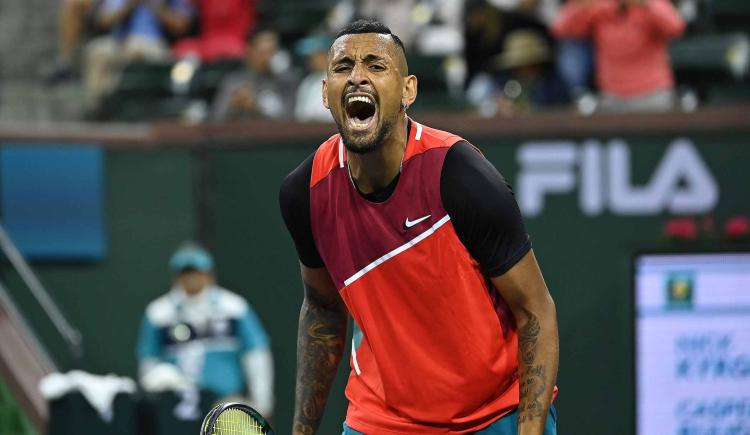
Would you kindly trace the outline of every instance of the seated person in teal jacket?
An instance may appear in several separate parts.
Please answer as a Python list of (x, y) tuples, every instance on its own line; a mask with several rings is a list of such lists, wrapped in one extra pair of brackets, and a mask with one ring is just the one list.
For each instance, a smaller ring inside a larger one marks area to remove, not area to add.
[(170, 259), (170, 268), (175, 277), (171, 290), (149, 304), (142, 322), (137, 350), (139, 365), (139, 377), (144, 389), (153, 391), (195, 387), (208, 390), (225, 399), (244, 396), (249, 404), (264, 415), (269, 416), (273, 413), (273, 364), (268, 337), (250, 305), (240, 296), (216, 285), (213, 273), (213, 258), (206, 250), (194, 243), (183, 244)]

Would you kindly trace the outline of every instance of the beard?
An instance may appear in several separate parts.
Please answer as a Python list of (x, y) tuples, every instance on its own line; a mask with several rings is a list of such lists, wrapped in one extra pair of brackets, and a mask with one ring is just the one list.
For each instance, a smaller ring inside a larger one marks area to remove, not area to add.
[(367, 154), (375, 151), (380, 148), (393, 130), (394, 120), (384, 120), (380, 126), (376, 127), (375, 131), (363, 134), (359, 133), (352, 133), (347, 130), (338, 119), (334, 118), (338, 129), (342, 137), (344, 145), (348, 151), (357, 154)]

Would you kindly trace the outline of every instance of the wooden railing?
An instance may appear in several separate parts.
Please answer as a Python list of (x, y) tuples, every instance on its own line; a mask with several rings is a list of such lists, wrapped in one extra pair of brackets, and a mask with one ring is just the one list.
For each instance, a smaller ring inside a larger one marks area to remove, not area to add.
[(47, 419), (47, 405), (39, 390), (39, 383), (42, 378), (54, 370), (52, 364), (24, 322), (5, 292), (4, 288), (0, 288), (0, 376), (9, 388), (13, 396), (36, 429), (38, 433), (44, 433)]
[[(248, 120), (223, 124), (208, 124), (192, 125), (174, 121), (143, 124), (45, 123), (0, 122), (0, 142), (95, 143), (110, 148), (213, 147), (250, 147), (267, 143), (312, 141), (311, 148), (336, 132), (334, 123), (302, 123), (268, 120)], [(416, 120), (430, 126), (468, 137), (500, 136), (522, 138), (529, 137), (580, 136), (603, 134), (682, 134), (739, 131), (750, 131), (750, 105), (706, 108), (690, 113), (677, 112), (661, 114), (602, 114), (584, 116), (568, 111), (556, 111), (506, 118), (484, 118), (474, 114), (433, 114), (415, 115)]]

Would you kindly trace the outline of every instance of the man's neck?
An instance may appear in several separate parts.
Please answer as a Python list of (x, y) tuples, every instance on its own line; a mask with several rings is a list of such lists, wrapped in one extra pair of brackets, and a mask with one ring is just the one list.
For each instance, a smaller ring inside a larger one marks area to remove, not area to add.
[(358, 154), (347, 151), (349, 170), (354, 181), (359, 191), (364, 194), (368, 194), (384, 188), (399, 174), (408, 139), (407, 134), (407, 126), (408, 120), (405, 116), (399, 118), (390, 135), (377, 150), (364, 154)]

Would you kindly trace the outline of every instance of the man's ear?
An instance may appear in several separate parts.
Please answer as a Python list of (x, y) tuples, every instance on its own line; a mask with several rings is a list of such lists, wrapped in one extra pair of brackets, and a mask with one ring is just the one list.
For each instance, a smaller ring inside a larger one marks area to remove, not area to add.
[(416, 76), (410, 75), (405, 77), (404, 84), (402, 91), (402, 105), (405, 109), (411, 106), (416, 99), (417, 95), (417, 86), (418, 84)]
[(322, 100), (323, 104), (326, 108), (330, 110), (330, 107), (328, 102), (327, 93), (327, 87), (328, 87), (326, 79), (323, 79), (322, 94)]

